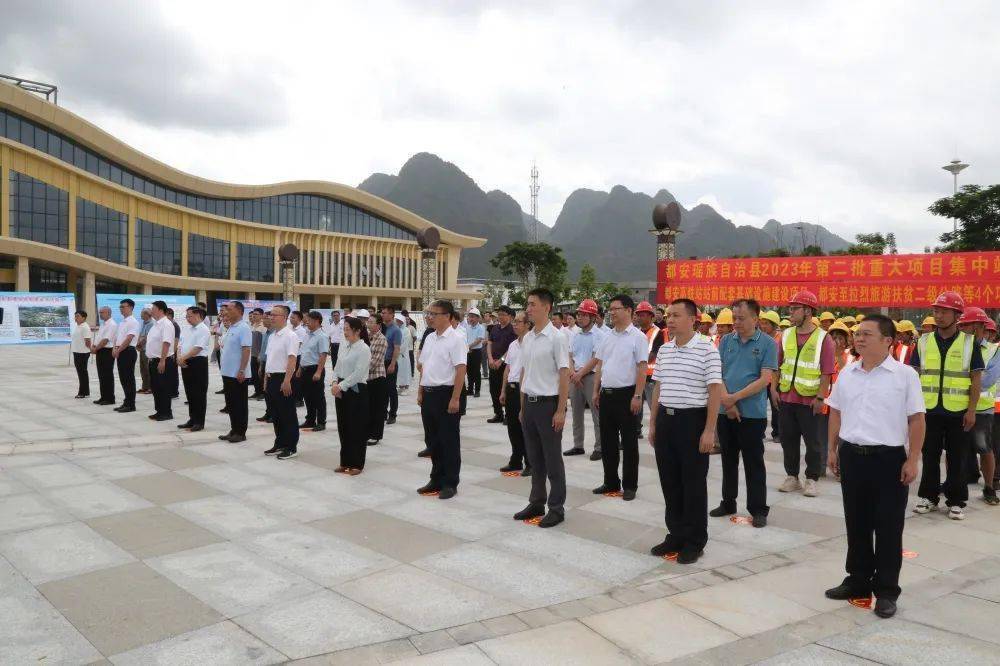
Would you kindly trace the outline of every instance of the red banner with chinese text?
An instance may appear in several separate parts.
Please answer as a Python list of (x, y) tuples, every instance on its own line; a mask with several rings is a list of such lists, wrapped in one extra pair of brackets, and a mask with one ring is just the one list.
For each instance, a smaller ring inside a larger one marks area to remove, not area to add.
[(928, 307), (940, 291), (951, 290), (960, 293), (968, 304), (986, 308), (1000, 308), (1000, 252), (898, 255), (864, 255), (660, 261), (658, 267), (658, 292), (660, 303), (683, 297), (711, 305), (726, 304), (739, 297), (751, 297), (768, 306), (784, 305), (795, 292), (806, 289), (816, 294), (822, 306), (882, 307)]

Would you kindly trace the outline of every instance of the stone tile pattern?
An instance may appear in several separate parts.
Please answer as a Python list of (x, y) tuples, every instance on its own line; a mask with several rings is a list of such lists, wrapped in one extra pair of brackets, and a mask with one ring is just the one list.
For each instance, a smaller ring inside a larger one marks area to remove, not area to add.
[[(1000, 613), (1000, 520), (973, 495), (966, 521), (957, 525), (938, 514), (909, 518), (905, 546), (918, 554), (904, 562), (900, 617), (884, 623), (865, 610), (824, 599), (822, 591), (843, 577), (844, 538), (838, 484), (824, 479), (817, 500), (775, 491), (783, 476), (778, 445), (768, 443), (768, 485), (774, 520), (764, 531), (712, 518), (707, 552), (695, 567), (649, 557), (648, 548), (663, 537), (662, 500), (649, 447), (641, 447), (639, 500), (630, 504), (589, 494), (601, 479), (600, 464), (583, 456), (566, 459), (569, 488), (567, 523), (549, 532), (509, 520), (526, 501), (527, 479), (501, 477), (495, 468), (505, 462), (506, 431), (484, 422), (491, 414), (488, 398), (472, 399), (463, 426), (464, 474), (458, 497), (446, 503), (414, 494), (429, 466), (414, 455), (423, 445), (414, 394), (402, 397), (399, 420), (379, 446), (369, 449), (367, 473), (353, 479), (332, 473), (339, 457), (334, 423), (324, 434), (303, 433), (298, 461), (279, 462), (262, 456), (272, 437), (269, 426), (253, 425), (242, 447), (218, 442), (228, 423), (210, 404), (207, 431), (193, 434), (142, 418), (150, 398), (140, 395), (140, 411), (126, 416), (72, 398), (76, 382), (60, 348), (3, 348), (0, 357), (7, 374), (25, 379), (0, 409), (0, 663), (285, 663), (343, 664), (638, 663), (991, 663), (1000, 643), (994, 620)], [(718, 502), (721, 471), (713, 457), (709, 482), (710, 504)], [(253, 402), (251, 416), (262, 414), (263, 403)], [(594, 441), (588, 418), (587, 450)]]

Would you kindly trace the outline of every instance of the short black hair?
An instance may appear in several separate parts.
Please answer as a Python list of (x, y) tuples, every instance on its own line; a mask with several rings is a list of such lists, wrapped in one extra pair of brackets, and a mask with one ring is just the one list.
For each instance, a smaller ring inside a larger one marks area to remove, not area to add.
[(381, 311), (383, 311), (387, 310), (394, 315), (395, 311), (395, 307), (391, 305), (385, 305), (381, 306)]
[(172, 318), (175, 314), (173, 309), (168, 307), (165, 311), (166, 315)]
[(234, 308), (242, 314), (244, 313), (244, 306), (242, 302), (237, 300), (233, 300), (235, 301), (230, 301), (230, 304), (234, 306)]
[(625, 294), (618, 294), (610, 299), (609, 303), (617, 301), (625, 308), (634, 311), (635, 309), (635, 303), (633, 299), (629, 295)]
[(196, 314), (203, 319), (207, 317), (207, 311), (199, 306), (191, 306), (187, 308), (187, 312), (192, 312)]
[(280, 304), (276, 304), (272, 306), (272, 311), (280, 308), (283, 312), (284, 316), (288, 317), (290, 314), (290, 308), (286, 305)]
[(497, 308), (497, 312), (501, 314), (501, 312), (513, 317), (517, 313), (515, 313), (514, 309), (507, 305), (502, 305)]
[(698, 308), (696, 304), (693, 300), (685, 298), (681, 298), (671, 301), (670, 305), (682, 305), (690, 316), (697, 317), (698, 312)]
[(166, 304), (163, 300), (156, 300), (150, 304), (158, 309), (162, 312), (166, 312), (168, 308)]
[(251, 312), (263, 315), (264, 314), (264, 310), (263, 309), (259, 307), (255, 307)]
[(135, 305), (135, 303), (133, 299), (129, 298), (125, 298), (120, 301), (120, 305), (127, 305), (130, 307), (134, 309)]
[(449, 300), (443, 299), (432, 301), (429, 306), (437, 308), (443, 311), (443, 313), (450, 317), (455, 314), (455, 308), (453, 303)]
[(880, 334), (884, 337), (895, 338), (896, 336), (896, 327), (894, 321), (889, 317), (880, 313), (866, 316), (863, 322), (875, 322), (878, 326)]
[(451, 321), (456, 321), (460, 322), (462, 319), (461, 314), (457, 311), (453, 310), (450, 314), (449, 317)]
[(207, 311), (207, 303), (205, 302), (198, 302), (197, 305), (202, 309)]
[(554, 294), (548, 289), (543, 287), (539, 287), (529, 291), (525, 298), (534, 296), (541, 301), (548, 304), (551, 307), (554, 303)]
[(76, 310), (74, 314), (82, 316), (83, 318), (87, 318), (88, 314), (86, 311), (82, 310)]
[(323, 319), (322, 313), (315, 311), (310, 311), (307, 315), (309, 319), (322, 323)]
[(761, 309), (759, 302), (752, 298), (741, 298), (732, 302), (731, 307), (734, 309), (741, 306), (745, 307), (752, 312), (753, 312), (754, 316), (759, 317)]
[(304, 317), (303, 313), (299, 310), (294, 310), (290, 312), (290, 315), (297, 315), (300, 319), (304, 318)]
[(661, 314), (661, 315), (666, 313), (663, 307), (662, 306), (658, 306), (655, 308), (655, 312)]

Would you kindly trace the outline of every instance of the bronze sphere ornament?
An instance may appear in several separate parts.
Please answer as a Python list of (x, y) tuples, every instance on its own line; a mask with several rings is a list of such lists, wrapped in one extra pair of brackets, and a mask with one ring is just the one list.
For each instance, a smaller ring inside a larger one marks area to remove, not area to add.
[(288, 243), (281, 246), (278, 251), (279, 260), (285, 262), (292, 262), (298, 259), (299, 251), (295, 245), (291, 243)]
[(681, 210), (679, 205), (676, 201), (665, 204), (659, 204), (654, 207), (652, 217), (654, 226), (657, 231), (677, 231), (681, 224)]
[(440, 244), (440, 231), (435, 227), (428, 227), (417, 232), (416, 237), (419, 247), (425, 250), (436, 250)]

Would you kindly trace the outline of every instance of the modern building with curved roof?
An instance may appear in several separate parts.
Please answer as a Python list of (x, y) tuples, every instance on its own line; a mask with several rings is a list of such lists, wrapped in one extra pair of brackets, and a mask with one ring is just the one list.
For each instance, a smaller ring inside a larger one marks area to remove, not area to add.
[[(299, 248), (294, 290), (301, 307), (359, 307), (385, 303), (408, 308), (420, 306), (420, 251), (415, 235), (434, 224), (404, 209), (353, 187), (322, 181), (299, 181), (262, 185), (236, 185), (207, 180), (176, 170), (132, 148), (74, 114), (14, 86), (0, 83), (0, 290), (75, 292), (82, 307), (93, 312), (96, 293), (192, 293), (212, 306), (216, 298), (281, 298), (277, 249), (288, 242)], [(465, 299), (475, 295), (456, 287), (461, 250), (482, 246), (486, 239), (464, 236), (437, 226), (441, 241), (437, 257), (437, 294), (446, 299)]]

